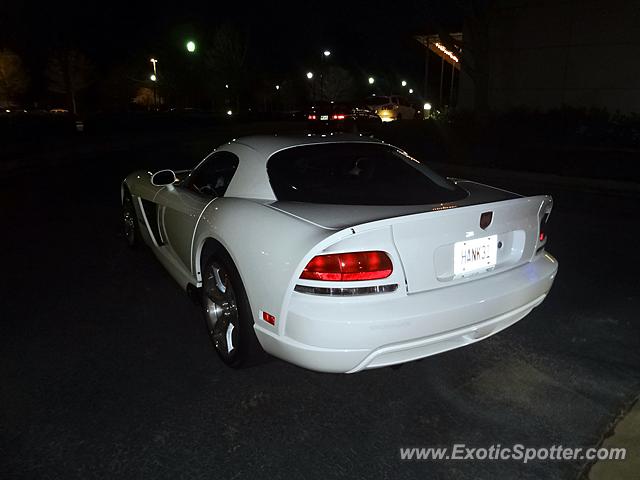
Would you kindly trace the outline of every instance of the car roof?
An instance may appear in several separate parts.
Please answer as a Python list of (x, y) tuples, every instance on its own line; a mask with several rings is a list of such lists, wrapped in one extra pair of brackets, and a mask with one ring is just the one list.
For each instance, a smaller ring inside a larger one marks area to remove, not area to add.
[(385, 142), (365, 136), (353, 134), (329, 134), (321, 135), (258, 135), (239, 138), (220, 146), (216, 151), (229, 151), (237, 155), (240, 160), (236, 171), (224, 195), (230, 197), (277, 200), (269, 182), (266, 165), (270, 157), (277, 152), (293, 147), (337, 143), (350, 143), (385, 144)]
[(272, 155), (277, 152), (284, 149), (299, 146), (330, 143), (372, 143), (383, 144), (384, 142), (377, 139), (359, 134), (328, 133), (320, 135), (316, 134), (280, 135), (257, 135), (238, 138), (231, 142), (246, 146), (262, 154), (266, 160)]

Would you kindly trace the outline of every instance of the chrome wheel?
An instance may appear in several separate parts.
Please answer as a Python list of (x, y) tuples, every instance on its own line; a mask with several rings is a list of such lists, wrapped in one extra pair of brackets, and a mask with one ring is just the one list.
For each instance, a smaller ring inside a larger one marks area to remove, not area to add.
[(226, 360), (230, 361), (234, 356), (238, 346), (239, 322), (238, 308), (235, 293), (228, 273), (220, 263), (214, 261), (208, 265), (203, 277), (204, 300), (205, 316), (209, 333), (217, 352)]
[(129, 245), (133, 246), (136, 241), (136, 219), (135, 212), (131, 196), (129, 195), (125, 195), (123, 205), (123, 228), (125, 237)]

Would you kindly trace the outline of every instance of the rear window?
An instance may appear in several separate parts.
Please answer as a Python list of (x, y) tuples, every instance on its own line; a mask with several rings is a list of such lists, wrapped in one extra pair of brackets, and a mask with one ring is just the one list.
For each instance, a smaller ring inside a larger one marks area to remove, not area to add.
[(449, 202), (459, 200), (468, 196), (466, 191), (434, 172), (425, 165), (394, 148), (386, 145), (359, 143), (333, 143), (293, 147), (274, 154), (269, 160), (267, 166), (270, 183), (278, 200), (312, 203), (355, 205), (419, 205)]

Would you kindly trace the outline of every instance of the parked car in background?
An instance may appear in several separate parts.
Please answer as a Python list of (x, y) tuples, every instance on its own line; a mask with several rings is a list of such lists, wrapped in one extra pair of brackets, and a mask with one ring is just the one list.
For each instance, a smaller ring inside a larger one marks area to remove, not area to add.
[(363, 104), (348, 102), (333, 103), (329, 102), (321, 102), (313, 105), (309, 110), (307, 116), (307, 120), (309, 128), (312, 132), (333, 131), (350, 132), (368, 132), (373, 127), (380, 124), (381, 120), (374, 110)]
[(406, 98), (396, 95), (389, 96), (371, 96), (367, 98), (365, 102), (368, 107), (376, 112), (383, 122), (406, 119), (414, 119), (417, 115), (417, 110), (410, 104)]

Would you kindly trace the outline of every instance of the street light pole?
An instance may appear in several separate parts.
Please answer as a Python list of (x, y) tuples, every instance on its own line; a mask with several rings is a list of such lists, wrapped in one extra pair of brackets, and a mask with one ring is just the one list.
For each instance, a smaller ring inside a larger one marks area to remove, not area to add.
[[(315, 86), (315, 82), (314, 80), (311, 84), (311, 95), (312, 101), (315, 101), (315, 96), (316, 90)], [(314, 76), (313, 72), (309, 71), (306, 74), (306, 78), (311, 81), (314, 77)]]
[(429, 67), (429, 49), (430, 51), (429, 42), (429, 38), (427, 37), (426, 49), (425, 58), (424, 84), (424, 91), (423, 95), (426, 101), (427, 99), (428, 101), (429, 91), (428, 93), (429, 87), (428, 89)]
[[(187, 107), (194, 107), (197, 101), (197, 97), (195, 85), (194, 73), (195, 67), (193, 60), (188, 60), (187, 63), (188, 77), (189, 91), (185, 98)], [(187, 50), (189, 56), (194, 58), (197, 47), (196, 43), (192, 40), (188, 40), (185, 44), (186, 52)]]
[(439, 101), (441, 111), (443, 108), (443, 89), (444, 69), (444, 55), (442, 55), (441, 58), (441, 67), (440, 84)]
[(449, 107), (451, 110), (453, 106), (454, 86), (455, 76), (455, 72), (456, 68), (455, 67), (456, 63), (452, 61), (452, 66), (451, 83), (450, 88), (449, 103)]
[(322, 59), (322, 66), (320, 74), (320, 101), (323, 101), (324, 97), (324, 81), (323, 81), (325, 70), (325, 61), (331, 54), (332, 53), (328, 50), (324, 50), (323, 52)]
[(157, 59), (151, 57), (150, 61), (153, 65), (153, 90), (154, 108), (157, 112), (158, 111), (157, 90), (156, 86), (157, 82)]

